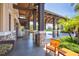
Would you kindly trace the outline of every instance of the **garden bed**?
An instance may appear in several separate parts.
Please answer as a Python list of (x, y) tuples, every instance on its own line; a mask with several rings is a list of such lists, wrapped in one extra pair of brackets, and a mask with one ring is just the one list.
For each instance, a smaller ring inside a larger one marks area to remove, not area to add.
[(60, 48), (64, 48), (63, 47), (73, 51), (77, 53), (79, 53), (79, 43), (76, 42), (76, 38), (74, 36), (72, 40), (69, 36), (65, 36), (67, 37), (64, 37), (60, 39), (61, 41)]
[(10, 51), (12, 50), (13, 46), (13, 44), (0, 44), (0, 55), (5, 55)]
[(0, 55), (7, 55), (13, 48), (15, 44), (15, 40), (0, 40)]

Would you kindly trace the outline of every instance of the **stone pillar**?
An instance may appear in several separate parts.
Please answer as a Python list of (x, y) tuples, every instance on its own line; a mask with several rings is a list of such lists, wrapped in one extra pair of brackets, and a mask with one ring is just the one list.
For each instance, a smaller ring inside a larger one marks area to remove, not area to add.
[(33, 10), (33, 30), (36, 30), (36, 10)]
[[(47, 24), (46, 20), (48, 19), (44, 19), (44, 24), (45, 22), (44, 27), (45, 31), (46, 29), (46, 22)], [(44, 36), (45, 34), (45, 39), (46, 39), (46, 31), (43, 33), (45, 33)], [(45, 41), (45, 40), (44, 40), (44, 41)]]
[(44, 31), (44, 4), (43, 3), (39, 3), (38, 6), (38, 30), (40, 31)]
[(39, 3), (38, 6), (38, 30), (36, 42), (36, 45), (39, 46), (42, 44), (45, 38), (44, 27), (44, 3)]
[(18, 23), (16, 23), (16, 40), (18, 37), (18, 33), (19, 29), (18, 31), (19, 27), (18, 29)]
[(27, 21), (27, 24), (26, 24), (28, 32), (30, 29), (30, 16), (28, 15), (27, 19), (26, 17)]
[(51, 37), (55, 38), (55, 20), (56, 20), (53, 16), (53, 23), (52, 21), (53, 27), (53, 36)]
[(26, 17), (27, 20), (25, 28), (25, 33), (24, 37), (27, 39), (29, 39), (30, 31), (30, 21), (29, 17)]
[(46, 18), (44, 21), (45, 25), (44, 24), (44, 29), (46, 29)]
[(35, 38), (36, 32), (36, 10), (34, 8), (33, 13), (33, 42), (35, 42)]
[(27, 20), (25, 27), (25, 29), (28, 29), (28, 22)]
[[(56, 22), (57, 24), (57, 37), (59, 37), (59, 26), (58, 22)], [(58, 19), (57, 18), (57, 20), (58, 20)]]

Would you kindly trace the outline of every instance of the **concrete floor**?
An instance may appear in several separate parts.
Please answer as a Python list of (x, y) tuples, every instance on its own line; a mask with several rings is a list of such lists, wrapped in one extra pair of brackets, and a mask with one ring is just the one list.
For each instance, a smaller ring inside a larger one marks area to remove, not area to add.
[(31, 36), (29, 39), (21, 38), (17, 40), (16, 45), (12, 52), (9, 53), (8, 56), (45, 56), (45, 50), (43, 49), (44, 47), (43, 46), (39, 47), (35, 46), (35, 44), (33, 42), (33, 38)]

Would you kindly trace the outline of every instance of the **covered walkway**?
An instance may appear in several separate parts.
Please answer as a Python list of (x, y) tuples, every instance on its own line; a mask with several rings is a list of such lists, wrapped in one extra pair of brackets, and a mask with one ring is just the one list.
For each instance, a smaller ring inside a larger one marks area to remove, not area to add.
[[(16, 41), (16, 45), (12, 52), (11, 52), (7, 55), (12, 56), (45, 56), (45, 50), (43, 49), (44, 47), (43, 46), (39, 47), (35, 46), (35, 44), (33, 42), (33, 38), (31, 37), (28, 38), (30, 39), (22, 38), (21, 38)], [(29, 35), (32, 36), (32, 34)]]
[[(44, 42), (45, 38), (45, 33), (46, 25), (47, 23), (51, 23), (53, 27), (52, 31), (53, 29), (52, 34), (53, 34), (52, 37), (55, 37), (55, 30), (56, 28), (55, 28), (57, 24), (57, 29), (58, 31), (59, 27), (57, 21), (61, 18), (65, 18), (57, 14), (51, 12), (44, 9), (44, 3), (36, 3), (38, 4), (34, 3), (17, 3), (15, 4), (0, 4), (0, 7), (1, 7), (0, 10), (1, 10), (0, 12), (1, 12), (0, 16), (1, 14), (0, 20), (1, 18), (0, 25), (1, 30), (0, 28), (1, 33), (4, 33), (3, 35), (1, 34), (1, 39), (2, 41), (4, 37), (4, 40), (12, 40), (16, 41), (15, 47), (11, 53), (7, 55), (13, 56), (11, 55), (16, 56), (23, 56), (21, 55), (26, 56), (45, 56), (45, 52), (43, 48), (44, 48), (44, 47), (40, 45)], [(34, 34), (34, 37), (37, 38), (33, 40), (35, 40), (35, 45), (31, 36), (29, 36), (31, 37), (27, 39), (28, 35), (31, 30), (34, 31), (32, 32), (37, 34)], [(22, 33), (24, 30), (25, 29), (26, 34), (25, 37), (18, 39), (16, 38), (20, 37), (19, 34), (23, 34)], [(30, 21), (34, 22), (33, 23), (33, 29), (30, 28)], [(36, 23), (38, 23), (38, 29), (36, 29)], [(24, 29), (22, 29), (20, 28), (23, 27)], [(57, 35), (58, 37), (58, 34)]]

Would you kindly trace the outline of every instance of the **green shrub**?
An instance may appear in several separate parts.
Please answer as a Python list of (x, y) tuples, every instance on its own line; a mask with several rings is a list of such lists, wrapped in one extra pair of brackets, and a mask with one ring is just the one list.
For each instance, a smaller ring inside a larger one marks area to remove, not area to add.
[[(63, 33), (69, 33), (68, 31), (62, 30), (60, 31)], [(70, 32), (73, 33), (71, 30)]]
[(70, 36), (66, 36), (62, 38), (61, 39), (62, 42), (67, 42), (65, 41), (69, 42), (73, 42), (73, 41)]
[(0, 44), (0, 55), (4, 55), (9, 51), (10, 51), (13, 46), (12, 44)]
[(74, 37), (74, 39), (75, 43), (79, 44), (79, 38), (78, 37)]
[(79, 53), (79, 43), (78, 45), (75, 41), (75, 37), (73, 37), (73, 40), (68, 36), (61, 38), (61, 41), (60, 48), (64, 48), (63, 47), (71, 50), (75, 52)]

